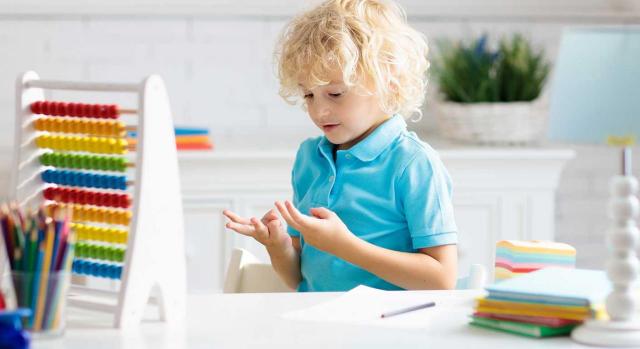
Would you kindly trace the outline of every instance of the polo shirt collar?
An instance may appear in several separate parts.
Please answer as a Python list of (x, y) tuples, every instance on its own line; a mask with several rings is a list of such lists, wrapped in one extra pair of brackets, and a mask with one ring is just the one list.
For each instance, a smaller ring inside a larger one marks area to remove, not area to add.
[[(390, 118), (376, 128), (372, 133), (345, 152), (352, 155), (362, 161), (371, 161), (380, 155), (398, 136), (402, 131), (406, 130), (407, 124), (401, 115), (396, 114)], [(323, 137), (319, 145), (320, 150), (324, 150), (330, 154), (333, 146), (326, 137)]]

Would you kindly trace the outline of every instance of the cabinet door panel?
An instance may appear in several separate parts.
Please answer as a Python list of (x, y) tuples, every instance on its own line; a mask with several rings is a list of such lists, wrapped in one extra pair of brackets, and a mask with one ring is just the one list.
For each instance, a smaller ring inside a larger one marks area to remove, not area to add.
[(496, 196), (483, 195), (481, 199), (473, 196), (461, 195), (456, 197), (454, 207), (458, 229), (458, 253), (459, 259), (458, 266), (459, 276), (465, 276), (469, 273), (470, 264), (479, 263), (485, 266), (488, 274), (488, 280), (492, 280), (493, 276), (493, 269), (496, 235), (499, 228), (499, 198)]
[(185, 222), (188, 290), (193, 293), (204, 292), (216, 292), (221, 290), (230, 252), (228, 246), (233, 239), (232, 232), (227, 231), (224, 226), (226, 221), (222, 213), (223, 209), (232, 208), (232, 200), (206, 200), (194, 202), (185, 201)]

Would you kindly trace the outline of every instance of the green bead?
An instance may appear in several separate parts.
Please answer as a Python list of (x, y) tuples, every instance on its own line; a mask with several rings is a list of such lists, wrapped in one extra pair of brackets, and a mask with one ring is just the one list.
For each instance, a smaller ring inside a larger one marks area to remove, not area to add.
[(77, 168), (77, 161), (75, 157), (69, 154), (61, 154), (60, 156), (60, 160), (63, 165), (63, 167), (72, 168)]
[(110, 248), (111, 247), (103, 247), (103, 251), (104, 259), (108, 260), (112, 260), (112, 252)]
[(85, 244), (83, 243), (78, 243), (76, 247), (77, 251), (78, 258), (79, 257), (84, 257), (86, 256), (85, 251)]
[(109, 169), (113, 171), (117, 171), (118, 169), (118, 160), (119, 159), (111, 157), (113, 158), (110, 158), (110, 164)]

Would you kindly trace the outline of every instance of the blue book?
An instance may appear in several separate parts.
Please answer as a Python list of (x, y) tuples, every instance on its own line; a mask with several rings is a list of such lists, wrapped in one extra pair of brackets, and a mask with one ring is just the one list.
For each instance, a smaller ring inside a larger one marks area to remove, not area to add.
[(175, 127), (175, 135), (208, 135), (209, 131), (205, 128), (182, 127)]
[[(176, 136), (200, 135), (207, 135), (209, 134), (209, 130), (205, 128), (183, 127), (175, 127), (174, 130)], [(131, 131), (127, 133), (129, 138), (130, 137), (132, 138), (136, 137), (137, 133), (135, 131)]]
[(549, 267), (511, 278), (486, 287), (489, 294), (488, 298), (517, 301), (583, 306), (592, 306), (603, 301), (611, 290), (611, 284), (604, 271), (581, 269)]

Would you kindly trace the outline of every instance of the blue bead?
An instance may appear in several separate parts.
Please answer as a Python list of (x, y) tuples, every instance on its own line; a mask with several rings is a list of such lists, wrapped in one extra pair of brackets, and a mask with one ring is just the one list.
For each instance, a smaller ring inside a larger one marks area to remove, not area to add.
[(70, 171), (63, 170), (65, 171), (59, 171), (57, 181), (60, 184), (69, 185), (73, 185), (74, 181), (73, 182), (73, 177)]
[(107, 178), (107, 176), (103, 175), (98, 175), (97, 177), (97, 181), (99, 184), (98, 186), (101, 188), (109, 188)]
[(44, 182), (50, 182), (50, 170), (45, 170), (47, 171), (42, 172), (41, 177)]

